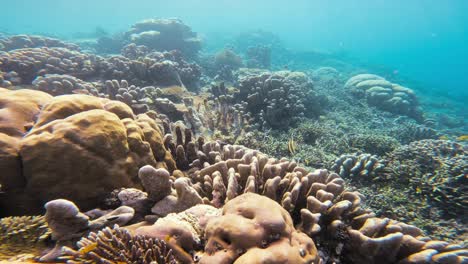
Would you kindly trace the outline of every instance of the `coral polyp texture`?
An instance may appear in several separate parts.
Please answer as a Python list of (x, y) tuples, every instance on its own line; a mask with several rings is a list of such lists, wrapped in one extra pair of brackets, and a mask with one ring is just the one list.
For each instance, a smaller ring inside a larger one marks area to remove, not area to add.
[(312, 83), (304, 73), (298, 72), (280, 71), (278, 72), (264, 72), (260, 74), (253, 74), (249, 73), (239, 77), (239, 92), (236, 96), (236, 101), (240, 103), (244, 107), (245, 111), (251, 113), (261, 127), (285, 128), (298, 122), (299, 118), (308, 115), (318, 114), (320, 107), (320, 103), (315, 96)]
[(45, 249), (47, 245), (47, 240), (50, 239), (51, 231), (48, 226), (44, 216), (20, 216), (18, 217), (6, 217), (0, 219), (0, 260), (8, 259), (20, 254), (33, 254), (35, 255), (40, 254), (40, 251)]
[(83, 95), (67, 95), (54, 97), (42, 92), (30, 90), (0, 90), (0, 105), (3, 118), (0, 122), (0, 142), (1, 146), (0, 165), (2, 172), (0, 179), (5, 196), (1, 201), (2, 213), (7, 213), (11, 210), (17, 213), (37, 212), (47, 200), (58, 198), (69, 198), (81, 207), (90, 209), (96, 207), (104, 193), (120, 187), (134, 187), (139, 186), (137, 174), (139, 167), (149, 164), (171, 170), (175, 169), (175, 164), (162, 142), (163, 136), (157, 123), (146, 115), (134, 115), (128, 106), (120, 102)]
[(419, 119), (421, 118), (417, 98), (413, 90), (410, 89), (397, 84), (392, 83), (377, 75), (371, 74), (360, 74), (351, 78), (346, 82), (345, 87), (358, 97), (365, 98), (369, 104), (386, 111), (398, 114), (407, 115), (414, 118)]
[(147, 238), (143, 236), (133, 236), (126, 230), (115, 226), (112, 228), (107, 227), (100, 231), (96, 232), (91, 232), (87, 237), (83, 238), (77, 243), (78, 249), (76, 250), (67, 247), (63, 249), (64, 255), (59, 259), (64, 260), (71, 264), (76, 263), (139, 263), (148, 264), (152, 263), (163, 264), (174, 264), (178, 263), (174, 257), (171, 249), (167, 247), (166, 242), (151, 238)]

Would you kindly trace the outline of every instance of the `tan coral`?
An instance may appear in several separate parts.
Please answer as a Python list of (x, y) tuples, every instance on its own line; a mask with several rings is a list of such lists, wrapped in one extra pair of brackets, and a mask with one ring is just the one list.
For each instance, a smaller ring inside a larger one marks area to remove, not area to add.
[[(136, 187), (140, 186), (137, 174), (139, 167), (149, 164), (157, 168), (174, 170), (176, 165), (162, 143), (162, 134), (156, 121), (143, 114), (135, 116), (126, 104), (85, 95), (65, 95), (52, 98), (44, 93), (28, 90), (15, 91), (1, 90), (2, 102), (0, 111), (9, 113), (1, 116), (12, 117), (13, 122), (3, 118), (0, 122), (0, 145), (6, 145), (9, 153), (0, 158), (0, 167), (13, 173), (1, 176), (2, 187), (6, 192), (6, 198), (1, 201), (6, 211), (10, 210), (29, 213), (39, 211), (45, 202), (58, 198), (66, 198), (72, 200), (85, 210), (97, 207), (107, 193), (119, 187)], [(18, 142), (12, 145), (10, 140), (12, 137)], [(14, 104), (14, 101), (31, 103)]]
[(200, 259), (200, 263), (319, 263), (319, 259), (315, 245), (311, 238), (302, 233), (297, 232), (294, 227), (293, 222), (288, 212), (272, 200), (254, 193), (247, 193), (231, 200), (223, 208), (223, 213), (221, 217), (211, 219), (208, 223), (205, 232), (206, 241), (205, 252)]

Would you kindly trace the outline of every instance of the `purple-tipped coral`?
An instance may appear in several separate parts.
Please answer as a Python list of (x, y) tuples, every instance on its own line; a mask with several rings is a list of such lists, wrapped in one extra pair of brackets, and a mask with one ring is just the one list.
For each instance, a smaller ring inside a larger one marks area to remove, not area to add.
[(114, 226), (112, 229), (107, 227), (98, 232), (92, 232), (85, 238), (83, 238), (77, 243), (78, 251), (68, 247), (63, 248), (64, 255), (59, 259), (67, 260), (67, 263), (99, 263), (103, 264), (112, 263), (132, 263), (151, 264), (155, 263), (160, 264), (175, 264), (177, 262), (172, 253), (172, 250), (168, 248), (165, 242), (157, 239), (140, 236), (133, 236), (127, 230)]

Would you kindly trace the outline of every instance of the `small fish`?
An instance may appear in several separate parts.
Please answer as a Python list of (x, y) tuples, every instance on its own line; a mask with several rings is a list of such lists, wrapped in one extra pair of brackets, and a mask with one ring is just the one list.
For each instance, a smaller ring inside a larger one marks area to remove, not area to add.
[(82, 254), (86, 254), (95, 249), (96, 249), (97, 245), (98, 245), (97, 242), (95, 242), (79, 249), (79, 253)]
[(164, 239), (165, 242), (169, 242), (172, 237), (170, 234), (169, 234), (165, 236)]
[(422, 191), (420, 187), (416, 187), (416, 194), (421, 194)]
[(456, 140), (461, 141), (468, 141), (468, 135), (462, 135), (456, 138), (458, 139)]
[(296, 153), (297, 143), (295, 142), (293, 137), (291, 137), (288, 142), (288, 150), (291, 155), (295, 154)]
[(439, 140), (449, 140), (449, 137), (447, 135), (443, 135), (439, 137)]

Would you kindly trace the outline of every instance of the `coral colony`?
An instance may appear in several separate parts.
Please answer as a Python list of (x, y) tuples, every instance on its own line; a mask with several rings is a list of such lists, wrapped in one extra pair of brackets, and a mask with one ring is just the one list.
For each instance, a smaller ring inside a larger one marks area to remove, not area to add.
[(288, 71), (274, 58), (289, 56), (274, 45), (243, 45), (268, 35), (243, 33), (229, 46), (210, 54), (203, 51), (200, 37), (179, 19), (151, 19), (136, 23), (127, 32), (99, 38), (93, 45), (83, 46), (48, 37), (24, 35), (3, 36), (0, 41), (0, 215), (0, 260), (24, 263), (42, 262), (95, 263), (468, 263), (466, 216), (468, 205), (468, 148), (456, 125), (447, 128), (449, 118), (434, 120), (425, 114), (414, 91), (374, 74), (364, 73), (351, 65), (342, 68), (314, 67), (301, 71)]

